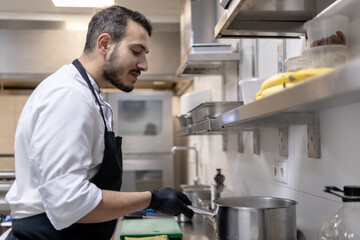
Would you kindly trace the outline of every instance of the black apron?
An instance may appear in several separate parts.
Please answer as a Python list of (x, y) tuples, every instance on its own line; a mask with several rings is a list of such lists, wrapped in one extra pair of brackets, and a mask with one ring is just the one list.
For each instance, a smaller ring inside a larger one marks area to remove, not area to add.
[[(83, 224), (76, 223), (67, 228), (60, 230), (56, 230), (50, 222), (45, 213), (34, 216), (12, 220), (12, 231), (6, 239), (9, 240), (23, 239), (28, 240), (89, 240), (93, 239), (100, 240), (106, 240), (110, 239), (114, 232), (117, 223), (116, 219), (111, 221), (99, 223)], [(97, 173), (90, 181), (94, 183), (97, 187), (103, 190), (109, 190), (120, 191), (122, 180), (122, 152), (121, 147), (122, 137), (115, 137), (115, 134), (107, 129), (104, 115), (98, 98), (84, 68), (77, 59), (73, 61), (73, 65), (77, 68), (81, 75), (87, 83), (94, 96), (96, 101), (100, 108), (101, 113), (105, 126), (105, 134), (104, 138), (105, 142), (104, 156), (100, 167)]]

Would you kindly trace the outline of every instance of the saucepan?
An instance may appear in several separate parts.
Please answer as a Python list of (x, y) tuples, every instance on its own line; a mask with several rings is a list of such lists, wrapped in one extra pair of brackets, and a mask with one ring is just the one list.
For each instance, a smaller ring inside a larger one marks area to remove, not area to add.
[(288, 199), (280, 198), (257, 196), (250, 196), (248, 197), (231, 197), (221, 198), (215, 201), (214, 200), (215, 207), (214, 211), (210, 212), (190, 206), (189, 207), (196, 213), (206, 215), (212, 219), (215, 223), (215, 230), (219, 240), (297, 240), (296, 213), (296, 201)]

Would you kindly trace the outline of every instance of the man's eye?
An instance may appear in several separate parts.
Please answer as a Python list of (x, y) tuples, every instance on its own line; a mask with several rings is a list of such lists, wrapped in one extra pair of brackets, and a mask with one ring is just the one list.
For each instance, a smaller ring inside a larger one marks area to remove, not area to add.
[(134, 50), (132, 50), (132, 51), (135, 56), (137, 56), (141, 54), (142, 53)]

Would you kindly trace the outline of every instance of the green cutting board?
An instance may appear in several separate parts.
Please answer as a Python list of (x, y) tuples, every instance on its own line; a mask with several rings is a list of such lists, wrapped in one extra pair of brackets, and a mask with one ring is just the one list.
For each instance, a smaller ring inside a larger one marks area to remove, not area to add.
[(182, 238), (182, 233), (175, 219), (171, 218), (164, 218), (159, 219), (127, 219), (123, 221), (122, 228), (120, 236), (120, 239), (124, 239), (126, 237), (148, 237), (160, 235), (166, 235), (170, 238)]

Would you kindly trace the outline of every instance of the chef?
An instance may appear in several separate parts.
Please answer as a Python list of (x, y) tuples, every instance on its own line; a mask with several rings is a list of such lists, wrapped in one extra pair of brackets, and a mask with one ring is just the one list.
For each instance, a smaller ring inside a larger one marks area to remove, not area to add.
[(100, 88), (111, 84), (125, 92), (131, 92), (139, 75), (148, 68), (146, 55), (149, 51), (149, 40), (152, 30), (151, 24), (141, 13), (119, 6), (112, 6), (97, 12), (90, 21), (83, 53), (80, 57), (69, 64), (62, 67), (39, 84), (26, 103), (19, 119), (15, 137), (15, 164), (16, 180), (6, 196), (6, 201), (10, 204), (12, 220), (12, 230), (6, 239), (24, 239), (41, 240), (64, 239), (68, 240), (111, 239), (116, 225), (116, 219), (129, 213), (148, 208), (164, 213), (174, 215), (184, 214), (192, 218), (193, 212), (186, 206), (192, 203), (183, 193), (170, 188), (141, 192), (120, 192), (122, 173), (121, 137), (115, 137), (112, 128), (112, 112), (108, 103), (104, 102), (100, 93)]

